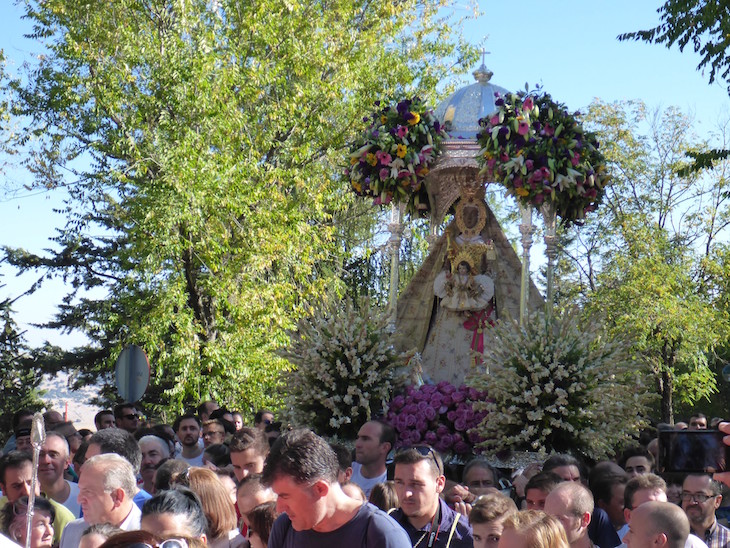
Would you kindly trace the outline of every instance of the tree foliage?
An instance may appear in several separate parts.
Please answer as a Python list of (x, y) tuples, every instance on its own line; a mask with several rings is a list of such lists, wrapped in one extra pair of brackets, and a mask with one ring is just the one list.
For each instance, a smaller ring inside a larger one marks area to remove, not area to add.
[(26, 164), (40, 186), (67, 188), (67, 225), (58, 232), (56, 249), (43, 256), (7, 249), (8, 259), (20, 268), (61, 276), (73, 286), (50, 327), (85, 332), (92, 344), (68, 353), (51, 348), (39, 351), (37, 359), (48, 368), (75, 368), (79, 385), (105, 378), (124, 343), (136, 343), (147, 350), (153, 367), (152, 387), (144, 400), (155, 408), (175, 412), (208, 397), (244, 409), (278, 404), (277, 373), (288, 365), (276, 354), (307, 300), (338, 284), (343, 255), (335, 240), (334, 214), (346, 203), (345, 194), (336, 186), (341, 154), (363, 112), (369, 112), (374, 100), (409, 89), (429, 98), (434, 85), (460, 62), (460, 51), (471, 60), (474, 52), (455, 41), (449, 23), (438, 16), (439, 3), (410, 1), (375, 6), (368, 2), (274, 2), (126, 0), (80, 2), (54, 0), (27, 3), (27, 16), (35, 23), (33, 36), (49, 49), (25, 76), (9, 83), (16, 100), (14, 113), (27, 122), (20, 143), (33, 149)]

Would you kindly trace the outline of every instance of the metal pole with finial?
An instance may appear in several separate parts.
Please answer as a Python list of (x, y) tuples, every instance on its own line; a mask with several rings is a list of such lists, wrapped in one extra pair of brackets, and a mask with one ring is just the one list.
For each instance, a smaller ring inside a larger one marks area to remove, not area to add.
[(33, 449), (33, 469), (31, 487), (28, 500), (26, 519), (26, 535), (25, 548), (30, 548), (31, 544), (31, 535), (34, 512), (35, 495), (37, 487), (38, 477), (38, 465), (40, 450), (46, 439), (46, 435), (43, 416), (40, 412), (36, 412), (33, 416), (31, 430), (31, 442)]

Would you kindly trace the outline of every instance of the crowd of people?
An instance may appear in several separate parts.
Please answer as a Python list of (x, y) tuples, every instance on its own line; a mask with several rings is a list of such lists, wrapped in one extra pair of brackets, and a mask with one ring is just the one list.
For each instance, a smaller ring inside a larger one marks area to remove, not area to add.
[[(29, 412), (20, 410), (13, 415), (13, 432), (0, 457), (0, 546), (83, 548), (113, 547), (182, 548), (201, 546), (271, 548), (325, 547), (448, 548), (604, 548), (693, 547), (726, 548), (730, 542), (728, 523), (730, 497), (724, 498), (725, 482), (730, 486), (730, 473), (713, 475), (704, 470), (656, 474), (658, 439), (650, 434), (638, 439), (644, 443), (624, 449), (615, 459), (589, 464), (564, 453), (515, 469), (498, 468), (479, 455), (465, 464), (445, 463), (441, 455), (429, 445), (399, 447), (393, 427), (376, 419), (362, 424), (353, 448), (330, 444), (309, 429), (282, 430), (272, 411), (260, 410), (249, 427), (243, 417), (210, 401), (201, 403), (196, 412), (179, 416), (172, 425), (145, 423), (134, 404), (123, 404), (95, 415), (95, 430), (78, 430), (54, 410), (44, 414), (47, 436), (37, 452), (37, 470), (34, 465)], [(696, 414), (686, 424), (660, 425), (659, 430), (702, 430), (712, 425), (730, 434), (730, 425)]]

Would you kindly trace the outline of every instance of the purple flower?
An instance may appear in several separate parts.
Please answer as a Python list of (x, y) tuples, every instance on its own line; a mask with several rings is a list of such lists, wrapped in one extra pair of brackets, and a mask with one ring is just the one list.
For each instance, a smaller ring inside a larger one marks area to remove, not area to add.
[(454, 426), (456, 430), (461, 431), (465, 431), (467, 427), (466, 420), (463, 418), (457, 418), (454, 422)]
[(408, 427), (412, 427), (416, 425), (417, 420), (415, 416), (413, 415), (408, 415), (406, 418), (406, 422)]
[(379, 172), (379, 177), (381, 180), (385, 180), (389, 177), (390, 171), (390, 170), (386, 168), (382, 168)]
[(466, 397), (464, 393), (459, 391), (456, 391), (452, 394), (451, 395), (452, 401), (458, 403), (458, 402), (462, 402), (466, 400)]
[(471, 448), (467, 443), (463, 441), (460, 441), (455, 444), (454, 445), (453, 449), (455, 453), (460, 454), (466, 454), (470, 452)]
[(437, 410), (430, 406), (425, 409), (424, 414), (427, 420), (432, 421), (437, 418)]
[(419, 431), (413, 430), (410, 435), (410, 439), (412, 444), (417, 444), (422, 441), (421, 440), (421, 435)]
[(425, 420), (421, 419), (419, 419), (416, 424), (416, 429), (420, 432), (427, 430), (427, 426), (428, 426)]
[(428, 394), (432, 394), (437, 391), (437, 387), (436, 386), (431, 384), (426, 384), (428, 385), (422, 385), (421, 390), (423, 393)]
[(442, 405), (445, 406), (449, 406), (453, 403), (452, 400), (451, 396), (447, 396), (449, 395), (442, 397)]
[(456, 411), (452, 410), (447, 412), (447, 417), (449, 421), (453, 422), (457, 419), (457, 415)]
[(424, 441), (430, 445), (432, 445), (432, 446), (437, 442), (438, 438), (436, 434), (432, 431), (429, 431), (425, 433), (424, 437)]
[(426, 409), (426, 408), (430, 408), (430, 404), (423, 400), (418, 402), (418, 409), (419, 413), (423, 413)]
[(441, 437), (448, 434), (449, 433), (449, 429), (447, 426), (443, 425), (439, 425), (436, 431), (436, 434), (440, 437)]

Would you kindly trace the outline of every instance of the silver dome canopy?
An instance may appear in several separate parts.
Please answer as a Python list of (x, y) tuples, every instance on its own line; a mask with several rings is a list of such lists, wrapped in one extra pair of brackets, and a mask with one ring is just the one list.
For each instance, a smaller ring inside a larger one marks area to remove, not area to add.
[(474, 140), (480, 129), (478, 120), (495, 111), (495, 93), (505, 94), (510, 92), (504, 88), (489, 83), (493, 73), (483, 64), (473, 74), (477, 83), (464, 87), (456, 91), (435, 109), (435, 115), (440, 122), (445, 125), (451, 139), (467, 139)]

